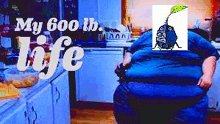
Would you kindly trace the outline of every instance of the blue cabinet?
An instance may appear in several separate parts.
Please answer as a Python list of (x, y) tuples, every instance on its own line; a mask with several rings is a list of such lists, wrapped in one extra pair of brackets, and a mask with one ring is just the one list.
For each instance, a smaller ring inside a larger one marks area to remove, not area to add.
[[(60, 70), (54, 77), (48, 80), (41, 80), (35, 85), (33, 87), (21, 89), (21, 92), (24, 91), (23, 93), (25, 93), (23, 97), (13, 100), (13, 104), (10, 106), (0, 111), (0, 124), (70, 124), (70, 115), (69, 94), (69, 81), (68, 72), (66, 71)], [(2, 109), (2, 106), (0, 106), (0, 109)]]
[(121, 10), (122, 12), (121, 4), (121, 0), (97, 0), (98, 4), (98, 19), (99, 23), (114, 22), (115, 24), (116, 22), (116, 27), (118, 23), (119, 24), (121, 24)]
[(52, 82), (53, 103), (53, 107), (54, 107), (53, 111), (54, 120), (54, 124), (70, 124), (70, 114), (69, 97), (69, 83), (68, 72), (66, 71), (53, 81)]
[(121, 0), (79, 0), (78, 7), (78, 13), (79, 19), (78, 17), (81, 27), (84, 23), (84, 18), (93, 18), (100, 23), (108, 23), (112, 24), (116, 26), (119, 24), (121, 24), (121, 9), (122, 11), (121, 4)]
[(53, 124), (53, 111), (52, 100), (51, 85), (49, 84), (41, 90), (36, 94), (29, 99), (28, 98), (27, 104), (28, 112), (28, 116), (30, 123), (31, 124)]
[(26, 103), (24, 102), (20, 102), (22, 103), (18, 103), (14, 106), (8, 111), (1, 116), (0, 115), (1, 120), (0, 118), (0, 124), (28, 124), (27, 112)]

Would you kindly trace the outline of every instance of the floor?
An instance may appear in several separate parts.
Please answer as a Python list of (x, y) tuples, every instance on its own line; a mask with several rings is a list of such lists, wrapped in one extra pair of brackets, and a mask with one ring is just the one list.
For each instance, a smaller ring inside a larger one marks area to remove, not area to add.
[(207, 124), (220, 124), (220, 113), (209, 113), (209, 115), (207, 119)]
[(71, 111), (71, 124), (118, 124), (115, 121), (113, 113), (112, 104), (106, 103), (98, 103), (82, 102), (78, 102), (73, 105), (70, 105), (74, 107), (71, 107)]
[[(78, 102), (73, 105), (71, 105), (71, 124), (117, 124), (114, 118), (112, 106), (112, 104), (106, 103), (101, 103), (83, 102)], [(209, 115), (207, 119), (207, 124), (220, 124), (220, 113), (209, 113)]]
[(71, 124), (115, 124), (114, 116), (113, 115), (113, 111), (111, 110), (105, 110), (89, 109), (71, 109)]

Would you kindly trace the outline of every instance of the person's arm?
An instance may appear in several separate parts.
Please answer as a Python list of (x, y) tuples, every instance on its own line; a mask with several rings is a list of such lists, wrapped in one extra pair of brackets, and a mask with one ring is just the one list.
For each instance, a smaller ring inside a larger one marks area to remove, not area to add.
[(132, 54), (128, 51), (126, 51), (124, 57), (123, 62), (119, 63), (115, 69), (115, 72), (120, 79), (125, 75), (126, 71), (126, 69), (128, 69), (130, 67), (131, 63), (131, 56)]
[(123, 60), (123, 64), (124, 68), (129, 68), (129, 67), (131, 64), (131, 58), (132, 54), (131, 53), (127, 51), (126, 53), (125, 51), (124, 59)]
[(125, 69), (128, 69), (130, 67), (131, 63), (132, 54), (136, 52), (137, 50), (141, 49), (144, 45), (143, 46), (143, 41), (144, 41), (148, 38), (152, 36), (152, 30), (149, 30), (149, 32), (147, 32), (142, 35), (135, 41), (134, 42), (127, 50), (125, 53), (124, 57), (123, 62), (118, 64), (115, 70), (117, 70), (118, 67), (118, 69), (122, 66), (120, 65), (124, 66), (121, 68)]
[(199, 55), (203, 61), (202, 66), (202, 68), (203, 74), (199, 80), (197, 85), (205, 89), (208, 89), (212, 84), (212, 78), (216, 67), (216, 62), (219, 58), (219, 54), (215, 47), (207, 40), (205, 39), (201, 36), (195, 33), (189, 31), (188, 34), (188, 38), (191, 44), (189, 48), (189, 50), (190, 50), (195, 53)]
[(212, 84), (212, 78), (215, 71), (216, 65), (216, 58), (215, 56), (211, 56), (207, 58), (206, 58), (203, 63), (202, 66), (203, 71), (203, 75), (200, 79), (197, 85), (198, 85), (203, 88), (206, 89), (210, 88)]

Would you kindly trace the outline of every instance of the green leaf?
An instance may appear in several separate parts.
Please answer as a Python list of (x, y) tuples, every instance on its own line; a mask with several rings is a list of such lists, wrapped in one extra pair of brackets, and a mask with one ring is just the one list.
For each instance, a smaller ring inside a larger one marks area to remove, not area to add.
[(178, 12), (187, 8), (189, 8), (187, 6), (183, 5), (176, 5), (171, 8), (171, 13), (170, 11), (171, 14), (174, 13)]

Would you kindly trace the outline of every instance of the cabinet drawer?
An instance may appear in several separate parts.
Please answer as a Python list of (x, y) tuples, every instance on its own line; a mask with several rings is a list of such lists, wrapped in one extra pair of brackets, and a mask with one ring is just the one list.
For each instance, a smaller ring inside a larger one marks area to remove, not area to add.
[(52, 82), (52, 86), (53, 102), (53, 106), (54, 124), (70, 124), (70, 113), (69, 96), (69, 85), (68, 72), (66, 71), (57, 78)]
[(29, 119), (30, 120), (30, 124), (53, 124), (53, 109), (52, 102), (51, 85), (49, 84), (41, 90), (35, 95), (29, 99), (28, 99), (27, 103)]
[(23, 100), (18, 100), (16, 104), (9, 109), (7, 110), (2, 114), (0, 116), (1, 120), (0, 118), (0, 124), (28, 124), (28, 119), (27, 115), (28, 117), (26, 102)]

